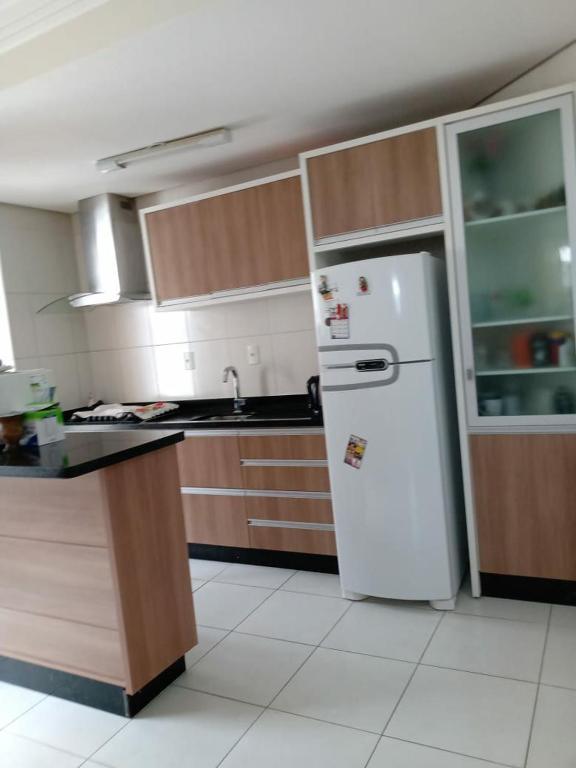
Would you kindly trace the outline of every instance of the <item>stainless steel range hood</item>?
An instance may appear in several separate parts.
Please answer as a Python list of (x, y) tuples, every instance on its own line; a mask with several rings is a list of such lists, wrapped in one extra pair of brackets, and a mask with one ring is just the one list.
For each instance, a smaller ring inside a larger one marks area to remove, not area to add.
[(71, 307), (80, 308), (131, 301), (151, 299), (148, 283), (141, 235), (135, 203), (133, 199), (114, 194), (103, 194), (79, 201), (79, 220), (87, 286), (88, 291), (67, 297)]

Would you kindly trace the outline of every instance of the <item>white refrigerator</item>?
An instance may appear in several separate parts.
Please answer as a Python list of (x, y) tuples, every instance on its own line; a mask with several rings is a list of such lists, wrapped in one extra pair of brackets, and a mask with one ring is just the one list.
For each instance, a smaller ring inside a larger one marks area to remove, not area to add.
[(464, 520), (444, 262), (425, 252), (361, 260), (318, 270), (314, 276), (314, 300), (320, 364), (321, 387), (340, 574), (344, 596), (355, 600), (368, 596), (398, 599), (430, 601), (435, 608), (451, 609), (462, 578), (464, 558)]

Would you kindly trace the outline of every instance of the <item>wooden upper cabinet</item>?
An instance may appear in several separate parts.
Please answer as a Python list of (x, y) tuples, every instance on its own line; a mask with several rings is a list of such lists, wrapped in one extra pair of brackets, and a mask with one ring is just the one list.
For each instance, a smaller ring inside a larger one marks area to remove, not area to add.
[(244, 288), (308, 276), (309, 271), (307, 255), (300, 177), (294, 176), (147, 213), (145, 217), (151, 263), (158, 302), (197, 296), (225, 290)]
[(201, 202), (183, 205), (152, 212), (146, 215), (146, 224), (151, 262), (157, 298), (161, 301), (179, 298), (184, 295), (191, 296), (201, 295), (209, 292), (212, 282), (211, 275), (212, 267), (209, 256), (208, 238), (205, 229), (206, 207)]
[(435, 128), (429, 128), (309, 158), (307, 163), (314, 234), (315, 239), (418, 219), (441, 215), (442, 209)]

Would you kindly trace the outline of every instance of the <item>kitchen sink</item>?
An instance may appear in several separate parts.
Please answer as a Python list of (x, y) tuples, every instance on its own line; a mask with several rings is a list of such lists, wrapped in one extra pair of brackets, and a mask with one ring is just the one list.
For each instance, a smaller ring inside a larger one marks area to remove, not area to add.
[(187, 419), (192, 422), (208, 422), (212, 423), (221, 422), (243, 422), (247, 421), (254, 422), (271, 422), (294, 421), (301, 421), (305, 422), (310, 420), (310, 417), (278, 416), (269, 416), (252, 412), (246, 412), (238, 414), (226, 414), (200, 415)]
[(189, 419), (191, 421), (206, 421), (210, 422), (223, 421), (232, 421), (234, 422), (246, 420), (256, 415), (252, 412), (245, 412), (238, 414), (224, 414), (202, 415), (196, 416)]

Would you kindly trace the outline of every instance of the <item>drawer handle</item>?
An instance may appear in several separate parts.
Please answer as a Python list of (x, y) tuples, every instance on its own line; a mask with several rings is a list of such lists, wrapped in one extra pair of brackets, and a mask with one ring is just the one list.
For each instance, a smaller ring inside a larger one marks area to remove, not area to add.
[(286, 529), (293, 529), (317, 531), (334, 531), (334, 524), (293, 521), (284, 521), (260, 519), (248, 519), (248, 525), (255, 527), (275, 528)]
[(241, 459), (240, 462), (241, 466), (246, 467), (285, 467), (300, 468), (323, 467), (327, 467), (328, 463), (327, 460), (309, 460), (299, 459), (295, 460), (289, 459)]
[(321, 500), (330, 500), (331, 496), (330, 492), (315, 491), (295, 491), (246, 489), (211, 487), (183, 486), (180, 489), (182, 495), (203, 495), (226, 496), (258, 497), (269, 498), (306, 499)]

